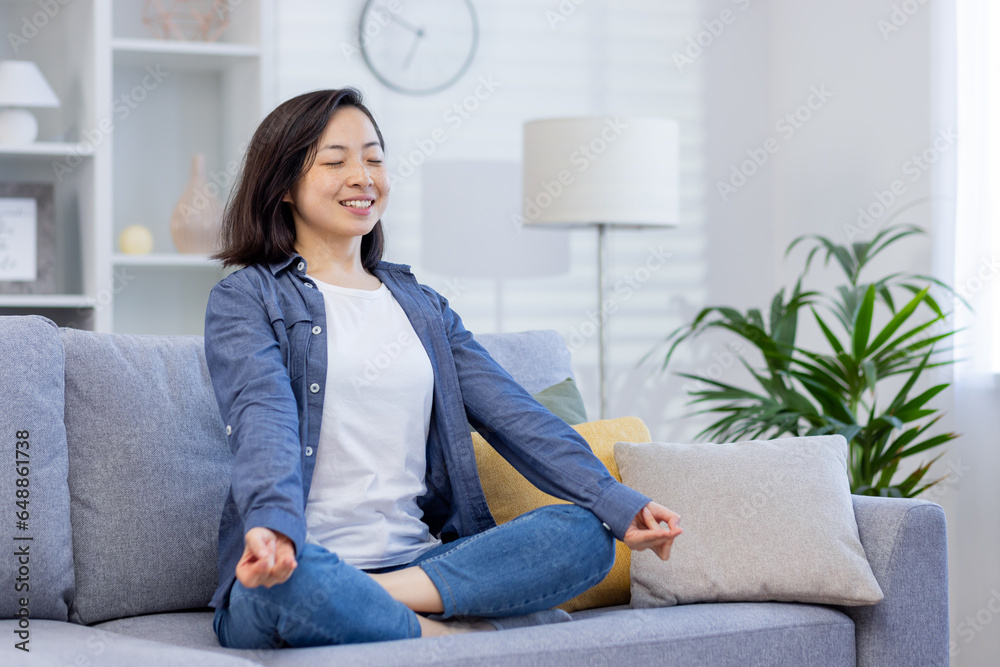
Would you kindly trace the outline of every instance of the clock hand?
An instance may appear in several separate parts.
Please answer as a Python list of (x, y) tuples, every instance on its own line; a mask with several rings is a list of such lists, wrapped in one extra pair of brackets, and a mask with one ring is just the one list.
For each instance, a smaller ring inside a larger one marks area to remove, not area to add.
[(403, 27), (417, 34), (421, 34), (423, 30), (404, 20), (400, 18), (391, 12), (389, 12), (389, 20), (397, 23)]
[(403, 64), (403, 68), (407, 69), (410, 63), (415, 52), (416, 48), (424, 34), (424, 30), (422, 28), (417, 31), (411, 48)]

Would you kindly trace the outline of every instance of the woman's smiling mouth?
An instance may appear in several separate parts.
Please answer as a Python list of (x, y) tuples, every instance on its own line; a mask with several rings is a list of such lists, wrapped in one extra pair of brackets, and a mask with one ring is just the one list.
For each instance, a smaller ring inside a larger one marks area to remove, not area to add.
[(370, 211), (374, 204), (374, 200), (361, 198), (363, 199), (353, 199), (341, 201), (340, 204), (354, 213), (359, 214), (365, 214)]

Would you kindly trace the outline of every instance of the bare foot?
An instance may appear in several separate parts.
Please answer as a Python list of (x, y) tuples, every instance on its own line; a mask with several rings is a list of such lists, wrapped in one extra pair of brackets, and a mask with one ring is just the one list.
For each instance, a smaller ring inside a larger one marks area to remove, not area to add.
[(437, 621), (426, 618), (418, 614), (417, 617), (421, 627), (421, 636), (427, 637), (448, 635), (482, 631), (494, 631), (495, 627), (491, 624), (485, 621), (457, 619), (450, 619), (442, 621)]
[(453, 618), (443, 622), (454, 628), (456, 633), (486, 631), (496, 631), (495, 626), (483, 620), (463, 619), (457, 619)]

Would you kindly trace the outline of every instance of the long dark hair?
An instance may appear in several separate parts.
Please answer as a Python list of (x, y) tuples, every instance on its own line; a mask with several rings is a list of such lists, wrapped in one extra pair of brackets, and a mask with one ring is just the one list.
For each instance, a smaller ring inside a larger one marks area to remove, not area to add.
[[(297, 96), (279, 105), (259, 125), (248, 146), (242, 170), (235, 184), (224, 213), (220, 235), (221, 249), (210, 257), (222, 260), (224, 266), (279, 262), (294, 254), (295, 228), (290, 205), (281, 200), (313, 162), (321, 136), (334, 112), (340, 107), (353, 106), (365, 113), (373, 124), (383, 151), (385, 147), (383, 136), (369, 109), (363, 104), (362, 93), (353, 87), (314, 91)], [(371, 271), (382, 257), (385, 242), (380, 219), (371, 231), (362, 237), (361, 258), (364, 268)]]

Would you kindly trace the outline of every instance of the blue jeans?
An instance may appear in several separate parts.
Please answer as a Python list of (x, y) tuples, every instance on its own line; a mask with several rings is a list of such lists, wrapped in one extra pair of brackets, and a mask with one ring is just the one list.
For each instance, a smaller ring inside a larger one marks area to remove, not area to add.
[[(571, 503), (542, 506), (502, 525), (435, 547), (409, 563), (373, 571), (384, 572), (419, 565), (437, 587), (444, 605), (443, 619), (455, 616), (503, 617), (531, 613), (557, 606), (601, 582), (609, 572), (615, 559), (614, 536), (591, 511)], [(412, 638), (422, 636), (417, 614), (391, 596), (365, 572), (340, 560), (336, 554), (318, 545), (306, 544), (299, 555), (298, 565), (287, 581), (276, 586), (247, 589), (238, 581), (232, 586), (228, 606), (217, 608), (213, 626), (222, 646), (247, 649), (342, 644)]]

